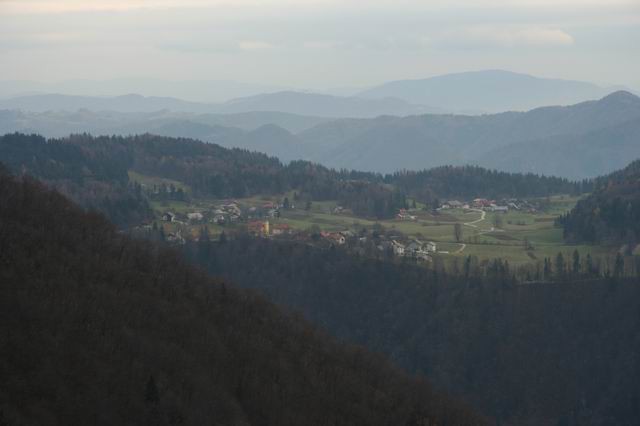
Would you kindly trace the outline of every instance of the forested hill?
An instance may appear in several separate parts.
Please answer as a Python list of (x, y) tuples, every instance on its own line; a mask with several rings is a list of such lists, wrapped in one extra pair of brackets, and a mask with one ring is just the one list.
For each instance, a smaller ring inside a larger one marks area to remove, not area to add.
[(472, 403), (480, 411), (495, 418), (497, 425), (532, 426), (585, 426), (636, 425), (640, 416), (640, 341), (637, 336), (640, 325), (640, 288), (636, 278), (621, 278), (629, 264), (609, 279), (598, 278), (589, 259), (574, 258), (572, 262), (555, 259), (552, 272), (544, 274), (544, 284), (518, 284), (513, 278), (514, 271), (504, 261), (481, 264), (471, 256), (457, 265), (458, 274), (444, 274), (437, 266), (429, 270), (409, 262), (397, 263), (354, 255), (338, 248), (324, 250), (297, 243), (239, 238), (205, 244), (187, 244), (185, 248), (193, 259), (213, 273), (262, 292), (278, 303), (298, 309), (307, 317), (342, 339), (363, 344), (373, 350), (386, 353), (399, 365), (410, 371), (420, 371), (440, 386)]
[(428, 203), (437, 198), (462, 197), (527, 197), (584, 191), (584, 185), (557, 178), (495, 172), (477, 167), (445, 167), (419, 172), (401, 172), (391, 175), (331, 169), (305, 161), (296, 161), (284, 166), (278, 159), (246, 150), (227, 148), (190, 139), (146, 135), (126, 137), (93, 137), (89, 135), (75, 135), (68, 138), (47, 140), (35, 135), (10, 134), (0, 138), (0, 160), (16, 173), (28, 173), (46, 181), (72, 197), (82, 205), (103, 211), (118, 224), (134, 223), (147, 215), (148, 209), (139, 187), (129, 182), (127, 172), (134, 171), (145, 175), (175, 180), (189, 186), (195, 195), (217, 198), (242, 197), (263, 194), (280, 194), (294, 189), (304, 196), (317, 201), (336, 200), (359, 216), (378, 218), (393, 217), (399, 208), (406, 207), (407, 196)]
[(516, 197), (542, 197), (560, 193), (569, 194), (577, 194), (588, 192), (592, 189), (592, 182), (588, 180), (574, 182), (563, 178), (544, 176), (534, 174), (510, 173), (473, 166), (445, 166), (421, 171), (403, 171), (387, 176), (386, 180), (392, 182), (394, 186), (423, 201), (427, 201), (431, 198), (440, 197), (460, 197), (464, 199), (469, 199), (477, 197), (485, 197), (490, 199)]
[(632, 250), (634, 245), (640, 242), (640, 161), (635, 161), (626, 168), (595, 180), (594, 185), (596, 189), (593, 194), (578, 202), (574, 209), (565, 216), (558, 220), (564, 229), (564, 235), (567, 240), (576, 242), (609, 243), (625, 243)]
[(122, 226), (138, 223), (150, 216), (150, 209), (140, 190), (130, 184), (127, 171), (133, 163), (133, 159), (128, 149), (122, 145), (113, 144), (109, 146), (97, 143), (90, 146), (75, 143), (71, 140), (48, 140), (36, 135), (9, 134), (0, 138), (0, 161), (15, 173), (32, 175), (54, 187), (86, 208), (99, 210), (105, 214), (115, 223)]
[(425, 382), (406, 377), (379, 356), (371, 355), (361, 348), (341, 345), (296, 316), (286, 314), (257, 296), (213, 280), (188, 266), (172, 251), (124, 237), (98, 214), (86, 213), (55, 192), (27, 178), (17, 180), (0, 171), (0, 332), (0, 424), (95, 425), (137, 424), (160, 425), (427, 425), (484, 425), (484, 421), (463, 406), (432, 390)]

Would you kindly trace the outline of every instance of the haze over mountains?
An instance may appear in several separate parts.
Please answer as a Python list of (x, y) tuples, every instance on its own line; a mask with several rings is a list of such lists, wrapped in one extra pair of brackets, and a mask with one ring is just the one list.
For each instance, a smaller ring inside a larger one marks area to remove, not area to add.
[(152, 112), (166, 109), (177, 112), (208, 113), (227, 114), (260, 111), (292, 113), (326, 117), (374, 117), (382, 115), (409, 115), (443, 111), (419, 105), (413, 105), (401, 100), (392, 98), (378, 99), (366, 99), (296, 92), (278, 92), (236, 99), (220, 104), (212, 104), (184, 101), (176, 98), (158, 97), (147, 97), (131, 94), (114, 97), (96, 97), (53, 94), (23, 96), (0, 101), (0, 108), (39, 112), (52, 111), (75, 111), (79, 109), (86, 109), (95, 111), (138, 112)]
[(224, 102), (234, 98), (250, 96), (259, 93), (273, 92), (291, 89), (283, 86), (253, 84), (227, 80), (209, 80), (169, 81), (151, 78), (122, 78), (98, 81), (85, 79), (68, 80), (57, 82), (15, 81), (17, 80), (0, 81), (0, 98), (9, 98), (40, 94), (50, 94), (55, 93), (79, 96), (102, 97), (112, 97), (132, 93), (148, 96), (181, 98), (192, 102), (209, 103)]
[(168, 109), (175, 111), (229, 113), (253, 111), (274, 111), (330, 117), (374, 117), (378, 115), (405, 115), (444, 112), (472, 114), (517, 110), (521, 111), (548, 105), (566, 105), (599, 98), (621, 88), (608, 88), (585, 82), (542, 78), (500, 70), (488, 70), (443, 75), (419, 80), (397, 80), (363, 90), (351, 89), (316, 91), (246, 84), (224, 81), (170, 81), (127, 79), (93, 82), (85, 80), (75, 80), (56, 83), (42, 83), (19, 81), (0, 82), (0, 107), (33, 111), (90, 109), (95, 110), (105, 109), (122, 112), (138, 112)]
[[(239, 112), (233, 114), (177, 113), (167, 110), (139, 113), (96, 112), (85, 110), (73, 112), (32, 112), (0, 111), (0, 132), (35, 132), (51, 137), (60, 137), (72, 133), (87, 132), (95, 134), (132, 134), (148, 132), (165, 136), (179, 136), (195, 138), (229, 147), (239, 147), (274, 155), (284, 161), (307, 159), (332, 167), (388, 173), (403, 169), (415, 170), (448, 164), (475, 164), (507, 171), (543, 173), (578, 179), (596, 176), (625, 166), (629, 159), (640, 157), (640, 98), (629, 92), (619, 91), (595, 101), (588, 101), (570, 106), (555, 106), (538, 108), (527, 112), (508, 112), (482, 116), (426, 114), (401, 117), (385, 116), (369, 119), (316, 117), (273, 111)], [(266, 105), (276, 94), (239, 100), (227, 104), (239, 111), (243, 110), (242, 104)], [(161, 98), (142, 98), (142, 102), (160, 100), (165, 106), (174, 101)], [(290, 96), (304, 103), (307, 96), (283, 95), (283, 101)], [(311, 95), (332, 101), (341, 98)], [(119, 99), (101, 100), (115, 105)], [(77, 98), (63, 97), (74, 102)], [(325, 108), (320, 101), (318, 109)]]

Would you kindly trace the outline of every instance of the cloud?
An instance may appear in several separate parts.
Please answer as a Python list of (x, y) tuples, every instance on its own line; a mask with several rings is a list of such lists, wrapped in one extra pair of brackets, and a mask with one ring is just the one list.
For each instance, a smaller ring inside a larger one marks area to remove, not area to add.
[[(278, 8), (302, 7), (311, 6), (322, 9), (336, 9), (353, 8), (362, 9), (362, 0), (356, 0), (0, 0), (0, 12), (25, 13), (53, 13), (99, 11), (125, 11), (139, 9), (209, 8), (227, 7), (248, 9), (257, 7)], [(484, 8), (509, 7), (513, 8), (524, 7), (605, 7), (631, 5), (637, 5), (637, 0), (431, 0), (427, 2), (420, 0), (373, 0), (367, 3), (367, 7), (374, 9), (385, 8), (392, 10), (401, 8), (418, 9), (439, 9), (443, 7)]]
[(477, 48), (496, 47), (503, 48), (526, 47), (565, 47), (574, 45), (574, 38), (566, 32), (557, 28), (531, 27), (489, 26), (472, 26), (445, 32), (432, 40), (438, 46), (465, 48)]
[[(323, 6), (323, 0), (0, 0), (0, 13), (27, 14), (37, 14), (87, 12), (119, 12), (143, 9), (177, 9), (200, 8), (242, 8), (249, 9), (257, 7), (288, 7), (302, 5)], [(331, 4), (340, 4), (331, 0)]]
[(272, 49), (275, 47), (274, 45), (264, 41), (252, 40), (245, 40), (238, 43), (240, 50), (259, 50)]

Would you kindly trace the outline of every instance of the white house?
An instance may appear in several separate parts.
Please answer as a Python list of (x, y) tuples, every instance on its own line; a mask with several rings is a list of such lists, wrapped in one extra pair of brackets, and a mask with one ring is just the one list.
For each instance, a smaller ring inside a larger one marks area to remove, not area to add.
[(197, 222), (202, 221), (204, 217), (202, 213), (198, 212), (187, 213), (187, 217), (190, 221)]
[(404, 256), (405, 254), (405, 246), (402, 244), (394, 240), (392, 242), (392, 246), (394, 254), (394, 255), (399, 256)]

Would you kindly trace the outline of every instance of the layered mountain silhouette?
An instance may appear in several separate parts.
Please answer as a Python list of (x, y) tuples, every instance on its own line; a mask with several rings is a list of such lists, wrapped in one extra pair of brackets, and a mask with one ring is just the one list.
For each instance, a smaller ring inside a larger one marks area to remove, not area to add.
[[(522, 113), (515, 112), (478, 116), (430, 115), (406, 117), (383, 117), (373, 120), (342, 120), (323, 123), (298, 135), (302, 143), (309, 147), (309, 158), (330, 166), (385, 172), (391, 172), (401, 169), (420, 169), (446, 164), (459, 164), (474, 163), (484, 166), (512, 171), (554, 174), (574, 178), (592, 177), (622, 167), (629, 159), (640, 156), (640, 144), (634, 143), (640, 136), (635, 120), (640, 119), (640, 98), (628, 92), (619, 91), (596, 101), (590, 101), (566, 107), (545, 107)], [(569, 160), (569, 167), (562, 165)]]
[[(285, 161), (304, 159), (318, 162), (331, 167), (388, 173), (403, 169), (423, 169), (448, 164), (474, 164), (508, 171), (542, 173), (580, 179), (607, 173), (624, 166), (629, 160), (640, 156), (639, 132), (640, 98), (631, 92), (617, 91), (598, 100), (582, 102), (574, 105), (541, 107), (525, 112), (509, 112), (485, 115), (424, 114), (401, 117), (386, 115), (373, 118), (352, 118), (336, 119), (274, 111), (225, 114), (160, 111), (143, 113), (98, 112), (86, 110), (36, 113), (11, 110), (0, 111), (0, 132), (36, 132), (53, 138), (71, 133), (88, 132), (95, 134), (136, 134), (148, 132), (165, 136), (178, 136), (195, 138), (229, 147), (239, 147), (274, 155)], [(264, 107), (265, 99), (259, 97), (240, 100), (237, 105), (251, 103)]]

